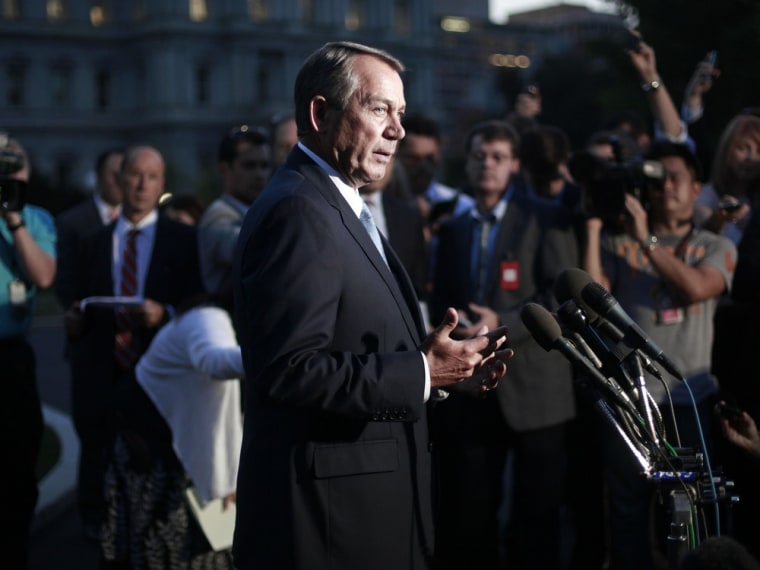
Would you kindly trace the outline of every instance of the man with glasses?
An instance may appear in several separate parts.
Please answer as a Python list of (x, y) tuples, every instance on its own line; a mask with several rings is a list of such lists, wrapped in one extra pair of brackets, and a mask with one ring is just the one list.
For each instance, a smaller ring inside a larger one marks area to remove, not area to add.
[(454, 393), (431, 410), (434, 463), (438, 482), (438, 507), (436, 523), (436, 567), (443, 569), (476, 568), (483, 570), (503, 568), (498, 556), (502, 540), (499, 521), (507, 451), (512, 450), (514, 470), (509, 531), (507, 535), (507, 568), (559, 568), (559, 518), (563, 497), (565, 423), (575, 415), (570, 366), (558, 352), (548, 353), (534, 341), (522, 322), (519, 314), (527, 301), (553, 307), (552, 278), (565, 268), (557, 247), (551, 247), (527, 191), (517, 178), (519, 136), (509, 122), (495, 120), (476, 124), (467, 136), (466, 175), (477, 205), (444, 223), (438, 232), (430, 306), (433, 323), (452, 305), (460, 311), (460, 326), (452, 332), (452, 338), (467, 338), (486, 325), (489, 329), (504, 325), (509, 328), (509, 342), (515, 353), (509, 379), (478, 399)]
[(221, 141), (218, 150), (218, 168), (223, 184), (222, 196), (209, 205), (198, 224), (200, 267), (205, 288), (211, 293), (219, 295), (224, 305), (230, 308), (231, 296), (231, 266), (234, 249), (245, 213), (261, 192), (271, 176), (271, 148), (268, 135), (264, 129), (252, 126), (244, 125), (230, 130)]

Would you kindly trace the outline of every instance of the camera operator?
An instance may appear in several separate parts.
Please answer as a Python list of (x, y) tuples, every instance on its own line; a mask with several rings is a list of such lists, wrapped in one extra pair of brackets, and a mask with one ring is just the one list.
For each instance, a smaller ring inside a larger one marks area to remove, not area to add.
[(1, 517), (0, 549), (8, 568), (25, 568), (29, 533), (38, 495), (35, 470), (43, 428), (41, 407), (36, 382), (34, 352), (25, 337), (30, 325), (36, 289), (51, 286), (55, 273), (55, 231), (53, 217), (43, 209), (25, 204), (30, 170), (28, 158), (23, 148), (15, 141), (0, 132), (0, 367), (2, 371), (3, 411), (0, 415), (0, 446), (6, 459), (0, 472), (0, 491)]
[[(710, 372), (710, 359), (713, 334), (713, 315), (720, 296), (730, 286), (736, 261), (736, 250), (730, 240), (693, 227), (694, 206), (700, 191), (699, 162), (685, 145), (661, 141), (654, 145), (647, 157), (662, 164), (664, 177), (661, 182), (649, 184), (648, 196), (650, 205), (648, 211), (630, 192), (625, 195), (624, 232), (616, 235), (602, 232), (602, 221), (594, 216), (586, 220), (587, 239), (584, 261), (586, 271), (613, 294), (627, 313), (682, 371), (694, 395), (708, 447), (712, 410), (718, 385)], [(612, 567), (646, 569), (652, 566), (648, 536), (649, 500), (652, 490), (625, 447), (611, 433), (605, 449), (610, 497)], [(682, 446), (701, 448), (690, 397), (682, 382), (665, 375), (674, 405), (674, 412)], [(660, 407), (668, 405), (664, 385), (647, 377), (647, 388)], [(669, 438), (673, 441), (674, 432), (669, 412), (662, 410)]]

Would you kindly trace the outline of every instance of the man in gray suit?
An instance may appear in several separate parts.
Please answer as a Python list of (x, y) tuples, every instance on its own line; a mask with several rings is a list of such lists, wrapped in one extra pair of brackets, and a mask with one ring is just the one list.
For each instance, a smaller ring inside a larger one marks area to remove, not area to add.
[(432, 545), (429, 448), (425, 402), (430, 395), (464, 381), (488, 391), (505, 373), (509, 349), (491, 357), (505, 339), (501, 331), (457, 342), (448, 336), (458, 321), (452, 308), (436, 331), (426, 337), (411, 281), (393, 250), (377, 231), (357, 189), (383, 176), (404, 132), (400, 120), (405, 108), (400, 62), (385, 52), (345, 41), (324, 45), (307, 59), (297, 76), (295, 90), (299, 142), (245, 217), (235, 254), (233, 278), (237, 324), (246, 375), (244, 435), (237, 489), (237, 517), (233, 550), (237, 568), (411, 570), (430, 568)]
[(243, 125), (229, 131), (221, 141), (218, 150), (218, 167), (223, 183), (223, 194), (206, 209), (198, 225), (199, 255), (200, 267), (204, 285), (208, 292), (219, 295), (224, 305), (231, 299), (231, 285), (230, 278), (233, 253), (244, 215), (253, 202), (261, 192), (271, 176), (271, 147), (266, 131), (256, 127)]
[(575, 415), (570, 364), (557, 352), (548, 353), (534, 341), (518, 315), (527, 301), (553, 308), (556, 304), (552, 293), (554, 277), (579, 260), (567, 258), (557, 243), (574, 237), (547, 230), (516, 174), (519, 168), (519, 137), (506, 121), (488, 121), (474, 125), (467, 138), (467, 176), (477, 206), (445, 222), (439, 229), (431, 301), (431, 319), (437, 319), (452, 305), (473, 323), (455, 330), (454, 337), (464, 339), (483, 327), (509, 326), (510, 346), (516, 350), (509, 379), (481, 400), (454, 394), (432, 410), (431, 417), (440, 502), (436, 522), (436, 561), (441, 569), (474, 568), (492, 570), (504, 567), (497, 558), (500, 544), (498, 513), (501, 503), (506, 452), (513, 450), (514, 475), (507, 552), (508, 568), (559, 568), (560, 510), (563, 499), (565, 423)]

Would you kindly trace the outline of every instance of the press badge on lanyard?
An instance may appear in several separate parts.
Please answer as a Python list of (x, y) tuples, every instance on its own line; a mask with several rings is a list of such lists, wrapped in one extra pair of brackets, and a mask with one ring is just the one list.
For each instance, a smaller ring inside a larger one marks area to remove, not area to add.
[[(675, 306), (672, 297), (666, 291), (666, 287), (663, 287), (664, 294), (660, 299), (657, 310), (657, 319), (660, 324), (667, 325), (675, 324), (683, 322), (685, 317), (684, 308)], [(681, 239), (674, 251), (674, 255), (686, 264), (686, 253), (688, 242), (693, 232), (693, 228), (688, 234)]]
[(519, 262), (515, 261), (502, 261), (500, 267), (500, 281), (502, 290), (517, 290), (519, 287)]
[(669, 308), (665, 309), (659, 309), (657, 314), (659, 323), (666, 325), (674, 324), (683, 322), (684, 318), (684, 312), (682, 308)]

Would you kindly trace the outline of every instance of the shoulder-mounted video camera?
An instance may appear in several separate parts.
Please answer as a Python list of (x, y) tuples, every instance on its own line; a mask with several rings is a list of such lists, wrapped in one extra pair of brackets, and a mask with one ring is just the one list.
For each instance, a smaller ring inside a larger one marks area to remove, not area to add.
[(13, 175), (20, 171), (24, 168), (25, 160), (24, 156), (20, 151), (8, 146), (8, 137), (4, 133), (0, 133), (0, 211), (20, 211), (26, 203), (27, 189), (27, 182), (13, 178)]
[(649, 206), (649, 194), (652, 189), (662, 188), (665, 178), (665, 169), (660, 161), (635, 158), (623, 161), (619, 159), (609, 160), (598, 157), (587, 151), (581, 151), (574, 154), (569, 163), (570, 172), (582, 190), (582, 209), (587, 217), (600, 217), (606, 225), (617, 226), (626, 213), (625, 204), (625, 195), (630, 194), (637, 198), (647, 210)]

